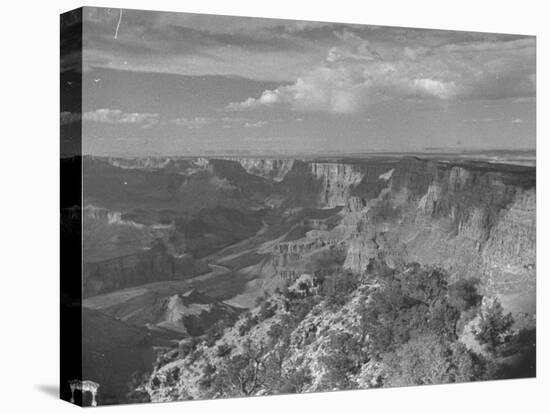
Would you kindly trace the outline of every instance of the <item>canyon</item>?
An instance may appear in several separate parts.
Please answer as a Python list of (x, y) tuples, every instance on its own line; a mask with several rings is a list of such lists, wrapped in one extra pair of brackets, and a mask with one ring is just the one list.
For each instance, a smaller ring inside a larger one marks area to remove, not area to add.
[[(258, 301), (270, 297), (298, 280), (315, 280), (341, 274), (368, 275), (379, 262), (391, 269), (402, 269), (412, 263), (444, 270), (452, 283), (462, 280), (475, 280), (481, 295), (497, 298), (506, 312), (529, 319), (536, 316), (536, 168), (461, 157), (440, 159), (405, 156), (376, 156), (359, 158), (291, 159), (221, 157), (217, 158), (154, 157), (130, 159), (86, 157), (84, 161), (83, 208), (84, 308), (94, 316), (98, 314), (115, 324), (121, 323), (162, 341), (166, 356), (172, 347), (205, 334), (218, 320), (231, 325), (244, 312), (257, 312)], [(164, 378), (167, 383), (142, 391), (155, 401), (169, 400), (170, 382), (165, 376), (172, 365), (162, 365), (151, 378)], [(316, 327), (326, 323), (314, 318)], [(358, 293), (350, 295), (351, 304)]]

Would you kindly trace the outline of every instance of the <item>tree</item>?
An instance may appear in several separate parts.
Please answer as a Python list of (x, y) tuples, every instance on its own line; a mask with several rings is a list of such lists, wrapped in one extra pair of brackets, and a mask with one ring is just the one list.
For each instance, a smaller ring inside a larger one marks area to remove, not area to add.
[(226, 344), (220, 344), (217, 348), (216, 353), (218, 357), (223, 358), (227, 356), (231, 353), (232, 349), (232, 348), (230, 345)]
[(244, 345), (243, 353), (235, 355), (228, 359), (226, 359), (220, 368), (214, 382), (213, 386), (216, 391), (222, 395), (235, 396), (248, 396), (253, 395), (260, 390), (266, 380), (265, 349), (263, 344), (255, 345), (248, 339)]
[(349, 300), (349, 294), (357, 289), (359, 285), (359, 281), (357, 276), (350, 273), (344, 273), (331, 276), (325, 278), (320, 289), (320, 293), (326, 300), (328, 305), (332, 307), (341, 307)]
[(489, 352), (493, 354), (499, 353), (498, 352), (499, 347), (505, 344), (511, 328), (514, 323), (514, 319), (510, 313), (504, 315), (504, 311), (500, 302), (495, 299), (490, 302), (486, 308), (482, 310), (480, 317), (480, 322), (475, 335), (476, 339), (486, 346)]
[(260, 320), (264, 320), (270, 318), (274, 316), (277, 310), (277, 305), (272, 303), (271, 301), (266, 300), (261, 304), (259, 312), (259, 318)]
[(480, 280), (474, 279), (462, 279), (449, 286), (448, 293), (448, 301), (450, 305), (462, 312), (480, 304), (482, 296), (477, 292), (477, 286)]
[(385, 385), (394, 386), (437, 384), (477, 380), (481, 377), (480, 368), (472, 354), (461, 344), (443, 340), (435, 334), (430, 333), (413, 339), (400, 347), (394, 352), (385, 354), (383, 360), (383, 368), (385, 372)]
[(303, 368), (293, 368), (282, 377), (278, 390), (281, 393), (298, 393), (303, 392), (305, 388), (312, 383), (312, 378), (310, 369), (307, 367)]
[(326, 372), (322, 380), (325, 388), (330, 389), (336, 388), (343, 389), (355, 388), (355, 384), (350, 377), (359, 372), (361, 366), (365, 361), (366, 356), (363, 352), (362, 345), (357, 337), (350, 333), (346, 332), (335, 332), (330, 336), (329, 346), (327, 352), (321, 359), (326, 369)]

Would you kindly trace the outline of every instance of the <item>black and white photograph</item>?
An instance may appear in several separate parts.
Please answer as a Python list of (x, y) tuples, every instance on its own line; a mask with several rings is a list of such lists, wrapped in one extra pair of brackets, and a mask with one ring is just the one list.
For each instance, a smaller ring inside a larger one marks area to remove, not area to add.
[[(536, 176), (544, 168), (538, 126), (541, 37), (537, 29), (461, 24), (426, 25), (422, 19), (379, 19), (364, 6), (356, 20), (317, 14), (244, 12), (228, 5), (202, 11), (193, 4), (164, 9), (161, 5), (124, 2), (124, 7), (102, 3), (56, 9), (47, 17), (57, 26), (57, 96), (51, 96), (57, 135), (48, 137), (57, 173), (46, 187), (39, 168), (18, 151), (20, 170), (32, 170), (37, 184), (18, 188), (30, 193), (29, 209), (41, 215), (45, 191), (57, 198), (45, 207), (59, 217), (48, 221), (57, 235), (44, 244), (25, 229), (27, 243), (13, 242), (28, 255), (16, 267), (42, 266), (32, 250), (48, 249), (57, 262), (29, 278), (14, 299), (35, 316), (16, 317), (13, 304), (9, 313), (34, 338), (24, 353), (13, 352), (30, 378), (36, 366), (29, 358), (51, 358), (41, 347), (46, 329), (56, 336), (57, 370), (33, 389), (64, 407), (128, 406), (134, 410), (167, 406), (181, 411), (211, 403), (217, 412), (245, 400), (272, 413), (281, 398), (339, 398), (341, 411), (367, 411), (371, 400), (382, 399), (388, 408), (410, 392), (430, 404), (430, 393), (453, 396), (437, 410), (442, 413), (466, 403), (474, 413), (484, 393), (500, 407), (509, 397), (517, 407), (530, 404), (513, 387), (535, 389), (543, 374), (540, 307), (544, 302), (539, 261), (544, 253), (537, 214), (543, 211)], [(46, 298), (56, 308), (56, 328), (46, 323), (39, 303), (26, 294), (41, 295), (41, 283), (59, 292)], [(327, 412), (318, 401), (310, 411)], [(26, 220), (40, 221), (21, 211)], [(288, 405), (276, 412), (294, 410)]]
[[(536, 377), (536, 315), (535, 36), (498, 34), (86, 7), (62, 16), (62, 99), (62, 150), (62, 173), (82, 168), (81, 206), (67, 205), (62, 212), (62, 237), (72, 238), (76, 222), (82, 241), (82, 295), (78, 309), (82, 324), (81, 377), (59, 387), (85, 405), (178, 401)], [(71, 111), (75, 90), (81, 89), (81, 112)], [(75, 297), (62, 298), (73, 306)], [(70, 154), (77, 146), (82, 155)]]

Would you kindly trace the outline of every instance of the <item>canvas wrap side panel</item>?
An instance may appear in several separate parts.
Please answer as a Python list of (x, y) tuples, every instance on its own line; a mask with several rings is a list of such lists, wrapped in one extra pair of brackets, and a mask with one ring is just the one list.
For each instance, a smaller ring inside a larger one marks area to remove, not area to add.
[[(82, 8), (63, 13), (60, 17), (60, 185), (60, 392), (60, 398), (69, 401), (71, 397), (69, 381), (75, 379), (82, 379), (82, 210), (82, 62)], [(81, 393), (75, 393), (75, 403), (82, 406)]]

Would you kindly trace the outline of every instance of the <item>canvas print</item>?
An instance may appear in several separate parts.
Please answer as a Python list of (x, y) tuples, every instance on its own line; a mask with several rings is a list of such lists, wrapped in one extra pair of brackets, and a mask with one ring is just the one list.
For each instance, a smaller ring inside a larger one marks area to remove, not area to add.
[(535, 145), (536, 47), (535, 36), (103, 8), (85, 7), (61, 15), (61, 398), (85, 406), (223, 398), (439, 384), (532, 377), (536, 376), (536, 184)]

